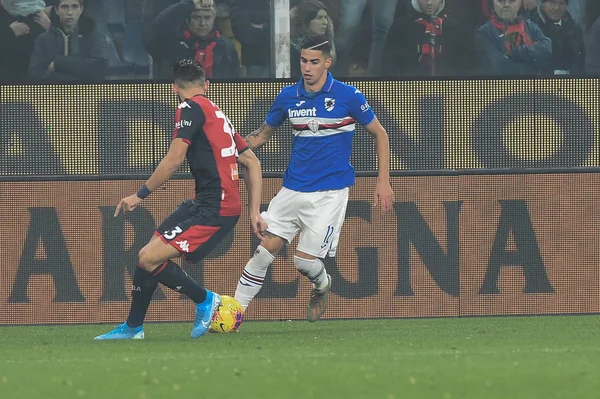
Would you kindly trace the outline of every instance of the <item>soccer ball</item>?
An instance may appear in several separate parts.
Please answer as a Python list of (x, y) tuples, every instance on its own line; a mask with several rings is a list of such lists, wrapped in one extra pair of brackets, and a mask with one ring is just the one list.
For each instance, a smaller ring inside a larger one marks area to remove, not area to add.
[(235, 298), (221, 294), (221, 304), (213, 316), (211, 324), (211, 330), (215, 332), (222, 333), (235, 332), (239, 328), (243, 321), (243, 308)]

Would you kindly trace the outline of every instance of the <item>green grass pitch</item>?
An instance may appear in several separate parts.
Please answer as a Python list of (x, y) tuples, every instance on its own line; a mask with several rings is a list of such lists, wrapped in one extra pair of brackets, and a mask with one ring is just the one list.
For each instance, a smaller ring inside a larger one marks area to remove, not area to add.
[(599, 316), (554, 316), (550, 317), (517, 317), (322, 321), (315, 323), (302, 322), (246, 322), (237, 334), (208, 334), (195, 341), (189, 338), (190, 323), (147, 324), (145, 341), (92, 341), (95, 335), (108, 331), (113, 325), (43, 326), (0, 327), (0, 399), (99, 398), (320, 398), (444, 399), (465, 398), (489, 399), (568, 398), (600, 398), (600, 373)]

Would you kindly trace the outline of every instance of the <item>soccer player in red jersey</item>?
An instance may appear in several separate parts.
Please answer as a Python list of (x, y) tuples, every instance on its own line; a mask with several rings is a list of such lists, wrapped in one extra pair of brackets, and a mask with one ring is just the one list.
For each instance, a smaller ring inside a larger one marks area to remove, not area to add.
[(174, 64), (174, 80), (173, 89), (181, 101), (175, 117), (175, 129), (169, 150), (152, 175), (137, 193), (122, 199), (116, 207), (115, 215), (132, 211), (153, 191), (166, 182), (187, 158), (195, 184), (195, 195), (193, 199), (186, 200), (158, 227), (149, 243), (139, 253), (139, 261), (133, 280), (131, 309), (127, 321), (109, 332), (94, 338), (99, 340), (112, 339), (144, 339), (143, 322), (152, 296), (159, 283), (188, 296), (197, 304), (195, 321), (191, 333), (191, 338), (198, 338), (208, 330), (213, 315), (221, 300), (220, 296), (204, 288), (189, 276), (172, 259), (182, 256), (191, 262), (196, 263), (206, 256), (233, 228), (239, 219), (241, 208), (238, 184), (238, 161), (246, 169), (245, 178), (248, 192), (250, 217), (253, 231), (262, 240), (262, 233), (267, 227), (260, 214), (262, 175), (259, 161), (242, 138), (235, 132), (230, 121), (219, 108), (205, 96), (209, 83), (200, 64), (196, 61), (182, 60)]

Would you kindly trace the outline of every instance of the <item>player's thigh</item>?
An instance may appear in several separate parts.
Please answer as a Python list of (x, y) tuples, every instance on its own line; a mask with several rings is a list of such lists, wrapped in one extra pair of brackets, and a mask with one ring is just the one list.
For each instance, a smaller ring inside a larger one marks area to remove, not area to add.
[(179, 224), (190, 218), (190, 210), (193, 203), (190, 199), (182, 202), (178, 208), (161, 223), (154, 233), (154, 235), (147, 245), (142, 248), (138, 255), (140, 265), (145, 269), (151, 271), (166, 261), (175, 258), (181, 253), (168, 242), (168, 237), (174, 237), (179, 231), (183, 231)]
[(145, 270), (152, 271), (168, 260), (176, 258), (180, 256), (180, 252), (175, 248), (159, 239), (153, 239), (139, 251), (139, 260), (140, 264)]
[(297, 248), (297, 251), (317, 257), (325, 257), (327, 253), (335, 249), (344, 220), (347, 206), (348, 196), (348, 188), (341, 190), (336, 190), (314, 193), (313, 206), (303, 208), (300, 213), (300, 221), (302, 228)]
[(284, 187), (280, 191), (270, 202), (267, 211), (262, 213), (262, 216), (268, 225), (267, 232), (275, 236), (280, 237), (288, 242), (293, 240), (300, 228), (299, 221), (299, 211), (303, 204), (304, 198), (303, 193), (295, 192)]

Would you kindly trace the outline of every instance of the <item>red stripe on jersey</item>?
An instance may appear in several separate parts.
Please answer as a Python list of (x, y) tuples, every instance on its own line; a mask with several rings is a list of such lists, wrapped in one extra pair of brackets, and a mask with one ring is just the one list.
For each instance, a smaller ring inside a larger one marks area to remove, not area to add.
[[(334, 129), (350, 125), (355, 123), (355, 120), (352, 118), (344, 120), (340, 123), (328, 124), (319, 124), (319, 130), (324, 129)], [(292, 127), (293, 129), (298, 131), (307, 130), (308, 128), (308, 124), (293, 124)]]

